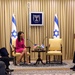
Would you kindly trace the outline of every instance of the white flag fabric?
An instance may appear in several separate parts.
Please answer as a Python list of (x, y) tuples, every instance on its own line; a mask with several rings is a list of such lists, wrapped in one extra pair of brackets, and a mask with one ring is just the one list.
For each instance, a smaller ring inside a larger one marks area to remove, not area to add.
[(43, 43), (41, 46), (41, 48), (45, 48)]
[(60, 38), (59, 27), (57, 14), (55, 14), (54, 21), (54, 31), (53, 38), (55, 39)]
[(17, 34), (16, 23), (15, 15), (13, 13), (12, 20), (12, 26), (11, 37), (10, 43), (13, 43), (11, 41), (12, 39), (16, 39), (17, 38)]

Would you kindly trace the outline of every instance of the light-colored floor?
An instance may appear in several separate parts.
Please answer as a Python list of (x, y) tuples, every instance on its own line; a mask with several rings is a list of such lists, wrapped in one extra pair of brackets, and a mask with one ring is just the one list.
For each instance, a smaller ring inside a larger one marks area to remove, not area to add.
[(66, 63), (66, 65), (53, 65), (55, 66), (50, 65), (46, 67), (45, 65), (45, 68), (43, 64), (43, 67), (33, 66), (35, 67), (29, 66), (14, 66), (11, 61), (10, 66), (10, 68), (15, 70), (14, 71), (12, 74), (13, 75), (75, 75), (75, 71), (70, 70), (70, 66), (71, 68), (74, 64), (73, 65), (72, 60), (66, 60), (62, 62)]
[[(59, 66), (55, 65), (53, 67), (50, 63), (50, 65), (46, 67), (45, 65), (45, 68), (43, 64), (43, 67), (38, 66), (40, 67), (36, 66), (14, 66), (12, 62), (10, 62), (10, 68), (16, 70), (46, 70), (44, 69), (49, 70), (58, 70), (56, 69), (60, 70), (59, 69), (61, 70), (66, 69), (64, 70), (69, 70), (71, 66), (72, 67), (74, 64), (73, 65), (72, 60), (65, 60), (62, 62), (67, 64), (65, 65), (57, 65)], [(38, 65), (39, 65), (39, 64), (38, 63)]]

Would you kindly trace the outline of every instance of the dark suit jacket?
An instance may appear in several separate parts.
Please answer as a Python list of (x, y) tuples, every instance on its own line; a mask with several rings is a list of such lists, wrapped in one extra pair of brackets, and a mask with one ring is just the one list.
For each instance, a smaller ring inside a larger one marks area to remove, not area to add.
[(4, 47), (0, 49), (0, 54), (2, 57), (6, 57), (10, 54), (6, 51), (8, 50)]
[(75, 62), (75, 53), (74, 51), (73, 62), (74, 64)]

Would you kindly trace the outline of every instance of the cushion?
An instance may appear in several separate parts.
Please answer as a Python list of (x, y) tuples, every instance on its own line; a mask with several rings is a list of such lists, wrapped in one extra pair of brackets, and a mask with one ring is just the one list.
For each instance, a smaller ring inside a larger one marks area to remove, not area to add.
[[(12, 55), (15, 56), (20, 56), (22, 54), (20, 53), (16, 53), (12, 52)], [(27, 51), (27, 55), (30, 55), (29, 51), (28, 53)]]
[(61, 51), (49, 51), (48, 50), (47, 55), (62, 55)]
[(61, 43), (62, 45), (61, 41), (63, 40), (59, 39), (49, 39), (49, 43), (50, 45), (49, 50), (61, 50)]

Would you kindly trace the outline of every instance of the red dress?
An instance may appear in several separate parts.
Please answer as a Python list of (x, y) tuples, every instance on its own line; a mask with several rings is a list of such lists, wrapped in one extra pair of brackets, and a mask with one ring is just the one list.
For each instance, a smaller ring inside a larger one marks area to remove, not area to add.
[(23, 38), (20, 42), (17, 38), (16, 40), (16, 52), (21, 53), (22, 53), (25, 47), (24, 43), (24, 39)]

